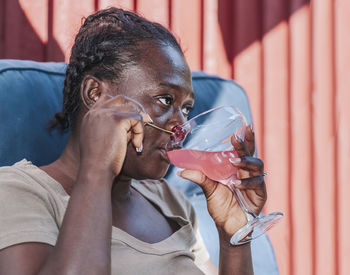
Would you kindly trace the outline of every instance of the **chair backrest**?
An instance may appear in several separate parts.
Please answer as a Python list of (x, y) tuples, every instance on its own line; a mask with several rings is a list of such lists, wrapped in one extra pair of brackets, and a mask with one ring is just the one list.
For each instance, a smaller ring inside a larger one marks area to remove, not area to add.
[[(16, 60), (0, 60), (0, 158), (0, 166), (10, 165), (24, 158), (30, 160), (38, 166), (47, 164), (57, 159), (66, 144), (68, 133), (61, 134), (55, 131), (50, 134), (46, 129), (47, 122), (57, 111), (61, 110), (62, 102), (62, 94), (66, 65), (62, 62), (40, 62)], [(252, 120), (248, 98), (242, 88), (233, 81), (200, 72), (193, 72), (193, 86), (195, 94), (195, 105), (190, 117), (209, 109), (221, 105), (236, 105), (243, 113), (250, 124)], [(170, 170), (167, 177), (173, 176)]]
[(0, 166), (10, 165), (24, 158), (30, 160), (38, 166), (52, 162), (59, 156), (63, 149), (67, 140), (68, 134), (61, 135), (56, 131), (50, 135), (46, 129), (47, 122), (62, 107), (62, 89), (64, 81), (66, 63), (44, 63), (28, 61), (14, 60), (0, 60)]

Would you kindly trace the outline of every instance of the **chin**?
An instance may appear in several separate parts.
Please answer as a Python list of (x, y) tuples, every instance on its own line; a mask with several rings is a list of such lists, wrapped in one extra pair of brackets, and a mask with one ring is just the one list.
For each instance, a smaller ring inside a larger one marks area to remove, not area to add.
[[(154, 170), (152, 171), (143, 171), (146, 173), (142, 173), (143, 175), (139, 178), (134, 178), (139, 180), (144, 179), (148, 179), (157, 180), (163, 178), (166, 174), (168, 170), (170, 165), (168, 164), (166, 167), (166, 168)], [(161, 166), (160, 168), (162, 168)]]
[[(143, 180), (148, 179), (157, 180), (163, 178), (166, 174), (170, 166), (171, 165), (165, 162), (163, 162), (159, 164), (155, 166), (156, 165), (144, 165), (136, 164), (131, 167), (129, 167), (125, 165), (123, 168), (121, 173), (128, 176), (129, 177), (138, 180)], [(149, 164), (151, 163), (146, 163)]]

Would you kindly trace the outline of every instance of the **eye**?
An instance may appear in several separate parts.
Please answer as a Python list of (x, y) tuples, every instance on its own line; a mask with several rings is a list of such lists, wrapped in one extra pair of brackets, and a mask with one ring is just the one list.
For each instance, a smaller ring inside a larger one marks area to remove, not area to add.
[(166, 106), (170, 106), (173, 102), (173, 97), (170, 95), (165, 95), (157, 97), (158, 101), (162, 103), (162, 104)]
[(190, 112), (193, 108), (191, 105), (185, 105), (184, 107), (183, 105), (182, 111), (185, 117), (187, 117), (188, 116)]

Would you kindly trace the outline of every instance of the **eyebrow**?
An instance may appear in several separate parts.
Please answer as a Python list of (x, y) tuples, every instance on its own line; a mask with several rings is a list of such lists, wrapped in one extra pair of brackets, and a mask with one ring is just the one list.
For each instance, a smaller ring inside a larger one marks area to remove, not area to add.
[[(185, 90), (181, 88), (181, 86), (171, 83), (166, 82), (162, 82), (158, 85), (165, 87), (176, 90), (180, 91), (184, 91)], [(194, 93), (192, 89), (189, 93), (188, 91), (189, 96), (193, 99), (194, 99)], [(187, 91), (186, 89), (185, 91)]]

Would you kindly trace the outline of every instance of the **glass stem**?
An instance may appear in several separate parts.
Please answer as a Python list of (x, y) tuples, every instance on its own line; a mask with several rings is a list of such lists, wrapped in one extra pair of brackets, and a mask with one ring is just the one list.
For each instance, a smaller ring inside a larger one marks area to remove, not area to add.
[(230, 184), (228, 185), (230, 189), (233, 193), (234, 193), (239, 204), (247, 219), (247, 221), (250, 221), (258, 217), (256, 215), (252, 210), (246, 201), (240, 190), (234, 187), (234, 184)]

